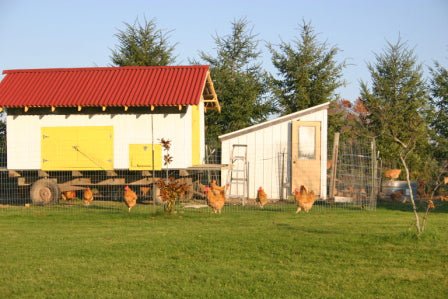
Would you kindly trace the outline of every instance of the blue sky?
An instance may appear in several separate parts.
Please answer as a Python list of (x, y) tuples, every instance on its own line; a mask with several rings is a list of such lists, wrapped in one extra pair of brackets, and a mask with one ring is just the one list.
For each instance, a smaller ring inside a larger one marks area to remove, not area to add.
[(448, 0), (424, 0), (337, 1), (285, 0), (269, 1), (265, 0), (195, 1), (154, 0), (100, 1), (0, 0), (0, 70), (26, 68), (110, 66), (110, 53), (117, 43), (114, 33), (123, 28), (123, 22), (132, 23), (137, 17), (150, 19), (155, 18), (159, 27), (172, 31), (170, 41), (176, 44), (177, 64), (187, 64), (189, 58), (197, 58), (199, 50), (214, 54), (213, 36), (229, 34), (231, 21), (243, 17), (250, 21), (260, 40), (263, 66), (270, 72), (275, 73), (265, 43), (278, 44), (280, 40), (291, 41), (298, 36), (298, 25), (302, 20), (311, 21), (320, 39), (338, 47), (343, 51), (337, 56), (340, 61), (345, 59), (349, 64), (343, 74), (348, 85), (337, 90), (341, 97), (353, 100), (359, 95), (359, 81), (370, 79), (365, 63), (374, 62), (374, 53), (379, 53), (386, 47), (386, 41), (396, 42), (399, 36), (411, 47), (426, 70), (436, 60), (448, 67)]

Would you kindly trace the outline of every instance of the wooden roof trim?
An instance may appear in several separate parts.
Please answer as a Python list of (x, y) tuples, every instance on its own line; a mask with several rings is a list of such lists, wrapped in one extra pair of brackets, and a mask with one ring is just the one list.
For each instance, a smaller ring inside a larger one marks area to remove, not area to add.
[(221, 110), (221, 106), (218, 99), (214, 86), (212, 79), (211, 81), (210, 71), (208, 71), (206, 77), (206, 79), (204, 83), (203, 95), (204, 109), (206, 113), (209, 110), (215, 110), (219, 112), (220, 114)]

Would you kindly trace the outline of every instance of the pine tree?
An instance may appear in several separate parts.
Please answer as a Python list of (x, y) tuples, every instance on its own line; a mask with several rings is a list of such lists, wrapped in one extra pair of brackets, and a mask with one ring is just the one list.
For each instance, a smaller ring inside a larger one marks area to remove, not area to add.
[(448, 69), (436, 62), (434, 68), (431, 68), (430, 71), (432, 76), (430, 89), (431, 93), (431, 103), (435, 112), (435, 116), (430, 126), (434, 129), (435, 136), (434, 136), (436, 148), (435, 152), (439, 161), (448, 160)]
[(210, 65), (211, 73), (219, 100), (222, 106), (221, 114), (211, 110), (206, 115), (206, 127), (207, 143), (214, 148), (221, 147), (217, 136), (233, 131), (244, 128), (267, 119), (272, 110), (272, 105), (266, 98), (268, 91), (268, 75), (262, 68), (258, 61), (260, 57), (257, 36), (253, 34), (246, 19), (240, 19), (232, 22), (232, 29), (229, 35), (214, 37), (217, 50), (216, 57), (200, 51), (200, 59)]
[(341, 51), (336, 47), (332, 46), (328, 46), (326, 42), (319, 42), (311, 24), (305, 22), (299, 27), (300, 33), (300, 37), (295, 39), (293, 43), (281, 42), (277, 51), (272, 44), (268, 45), (272, 56), (272, 61), (278, 72), (279, 78), (273, 80), (274, 90), (278, 100), (278, 110), (283, 115), (295, 112), (304, 109), (329, 101), (338, 99), (335, 90), (343, 85), (342, 71), (345, 66), (345, 62), (341, 63), (336, 63), (336, 55)]
[[(428, 110), (428, 97), (426, 87), (422, 75), (422, 68), (417, 63), (417, 59), (413, 52), (399, 39), (396, 44), (389, 43), (384, 52), (376, 55), (376, 64), (367, 64), (371, 77), (371, 89), (365, 82), (361, 82), (361, 95), (362, 101), (368, 112), (367, 125), (370, 131), (376, 134), (382, 157), (391, 162), (396, 161), (402, 165), (404, 169), (409, 190), (412, 190), (410, 181), (411, 175), (410, 168), (414, 163), (422, 158), (419, 154), (423, 155), (427, 151), (428, 143), (428, 135), (426, 114)], [(418, 214), (414, 199), (413, 192), (409, 193), (416, 221), (417, 236), (423, 232), (422, 223)]]
[(155, 20), (146, 21), (146, 18), (142, 25), (137, 19), (133, 24), (124, 23), (126, 29), (120, 30), (115, 35), (119, 42), (116, 50), (112, 50), (111, 59), (114, 65), (121, 66), (162, 66), (174, 63), (175, 59), (173, 53), (175, 46), (170, 44), (168, 40), (170, 31), (165, 31), (157, 28)]

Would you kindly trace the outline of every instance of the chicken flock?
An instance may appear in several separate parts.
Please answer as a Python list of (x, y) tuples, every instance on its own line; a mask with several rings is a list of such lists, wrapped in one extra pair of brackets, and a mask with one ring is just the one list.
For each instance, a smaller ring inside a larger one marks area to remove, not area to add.
[[(136, 206), (138, 197), (137, 195), (129, 186), (125, 186), (124, 189), (123, 196), (123, 200), (128, 209), (129, 213), (133, 207)], [(88, 188), (85, 188), (83, 192), (82, 201), (85, 206), (90, 206), (94, 199), (94, 193), (91, 188), (87, 187)], [(71, 191), (65, 191), (61, 193), (61, 196), (62, 200), (69, 202), (69, 201), (77, 199), (77, 195), (76, 191), (69, 190)], [(141, 192), (146, 191), (145, 189)]]
[[(207, 201), (207, 205), (212, 209), (213, 213), (220, 214), (226, 202), (226, 192), (229, 186), (229, 184), (220, 187), (215, 180), (212, 180), (209, 186), (200, 185), (203, 191)], [(303, 184), (299, 189), (297, 187), (293, 193), (297, 206), (296, 214), (303, 210), (309, 212), (317, 198), (313, 190), (309, 191)], [(137, 205), (138, 196), (127, 184), (124, 188), (122, 197), (124, 203), (128, 209), (128, 213), (132, 211), (130, 210)], [(264, 208), (269, 202), (268, 196), (264, 189), (260, 186), (257, 191), (256, 202), (260, 208)], [(90, 206), (94, 199), (94, 192), (88, 187), (83, 190), (82, 202), (86, 206)], [(63, 200), (68, 201), (75, 199), (77, 199), (77, 195), (76, 191), (64, 191), (61, 196)]]

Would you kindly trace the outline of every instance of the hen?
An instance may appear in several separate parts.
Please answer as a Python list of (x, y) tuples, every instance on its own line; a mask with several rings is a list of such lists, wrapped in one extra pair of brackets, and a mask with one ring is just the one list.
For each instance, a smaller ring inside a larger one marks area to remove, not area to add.
[(92, 202), (94, 198), (92, 190), (90, 188), (86, 188), (84, 191), (83, 196), (83, 201), (84, 205), (89, 206)]
[(216, 180), (211, 180), (210, 185), (210, 187), (214, 194), (216, 195), (223, 191), (225, 191), (226, 187), (224, 186), (218, 186)]
[(132, 208), (137, 204), (137, 200), (138, 198), (135, 192), (127, 186), (125, 186), (124, 190), (124, 196), (123, 194), (124, 202), (128, 208), (129, 213), (131, 209)]
[(300, 186), (300, 190), (296, 188), (294, 192), (294, 196), (298, 207), (295, 213), (299, 213), (302, 209), (306, 212), (308, 212), (312, 207), (314, 203), (317, 198), (313, 191), (308, 192), (308, 191), (304, 185)]
[(391, 179), (391, 180), (396, 179), (398, 178), (401, 172), (401, 169), (388, 169), (384, 171), (384, 177)]
[(257, 196), (256, 200), (257, 202), (260, 206), (262, 209), (268, 202), (268, 200), (267, 195), (261, 186), (260, 186), (257, 192)]
[(212, 188), (208, 187), (208, 186), (204, 188), (204, 193), (206, 194), (207, 198), (207, 204), (212, 208), (214, 213), (221, 213), (221, 211), (225, 203), (225, 187), (221, 190), (219, 190), (213, 191)]
[(62, 192), (62, 199), (65, 200), (71, 200), (76, 198), (76, 192), (74, 191), (64, 191), (66, 192)]

